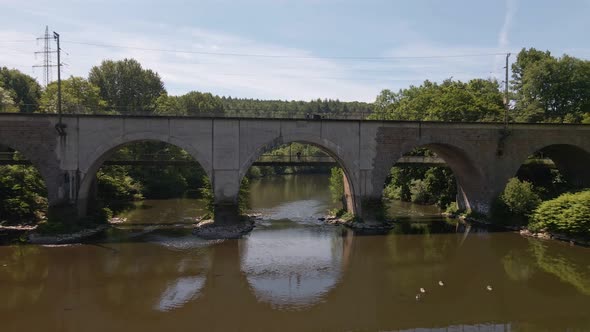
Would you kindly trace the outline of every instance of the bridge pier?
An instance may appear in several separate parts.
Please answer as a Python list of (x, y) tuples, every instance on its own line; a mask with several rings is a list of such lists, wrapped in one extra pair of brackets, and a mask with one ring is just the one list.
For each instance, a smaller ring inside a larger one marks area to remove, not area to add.
[(213, 170), (212, 187), (214, 194), (214, 223), (217, 225), (235, 225), (240, 223), (239, 199), (240, 183), (241, 183), (239, 174), (237, 170), (225, 170)]

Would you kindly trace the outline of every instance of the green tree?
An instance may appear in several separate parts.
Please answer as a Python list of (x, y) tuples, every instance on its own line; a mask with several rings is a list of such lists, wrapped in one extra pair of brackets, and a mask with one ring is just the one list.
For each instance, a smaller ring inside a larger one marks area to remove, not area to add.
[(17, 112), (19, 111), (18, 107), (16, 107), (15, 103), (9, 91), (0, 86), (0, 112)]
[(14, 165), (10, 166), (0, 166), (0, 222), (5, 221), (9, 223), (20, 223), (41, 220), (47, 209), (46, 188), (42, 178), (36, 169), (31, 166)]
[(513, 82), (516, 93), (516, 99), (515, 120), (525, 122), (562, 122), (579, 123), (589, 116), (590, 110), (590, 61), (579, 59), (565, 55), (560, 58), (555, 58), (548, 52), (541, 52), (534, 49), (523, 49), (519, 54), (516, 61), (513, 65)]
[(496, 81), (477, 79), (464, 83), (460, 81), (453, 81), (449, 79), (440, 84), (426, 81), (420, 87), (412, 86), (394, 93), (386, 89), (377, 97), (375, 111), (371, 118), (380, 118), (392, 120), (435, 121), (451, 121), (455, 122), (464, 121), (498, 121), (503, 115), (503, 98)]
[(501, 202), (506, 206), (509, 212), (516, 216), (523, 217), (528, 217), (541, 202), (539, 195), (535, 191), (534, 186), (529, 182), (525, 181), (521, 181), (517, 178), (511, 178), (507, 184), (504, 191), (500, 197)]
[(21, 112), (33, 112), (37, 110), (39, 106), (39, 101), (41, 93), (41, 87), (35, 79), (15, 69), (9, 69), (6, 67), (0, 67), (0, 85), (10, 94), (11, 98), (20, 111)]
[(169, 96), (165, 93), (164, 93), (158, 97), (156, 101), (156, 107), (155, 112), (156, 114), (165, 115), (182, 116), (187, 114), (186, 109), (182, 108), (178, 100), (178, 97), (173, 96)]
[(522, 92), (523, 84), (523, 77), (529, 68), (537, 63), (548, 59), (552, 59), (551, 53), (548, 51), (543, 52), (532, 48), (529, 49), (523, 48), (517, 56), (516, 61), (512, 64), (511, 68), (512, 72), (512, 89), (518, 93)]
[(99, 87), (101, 96), (113, 110), (120, 113), (143, 112), (153, 112), (156, 108), (156, 101), (165, 91), (163, 82), (157, 73), (151, 70), (142, 68), (141, 64), (133, 59), (125, 59), (118, 61), (106, 60), (102, 62), (100, 66), (96, 66), (92, 68), (89, 74), (89, 82)]
[[(95, 85), (89, 82), (85, 78), (72, 76), (62, 82), (62, 111), (65, 113), (88, 114), (105, 113), (106, 102), (100, 96), (100, 89)], [(57, 91), (58, 89), (57, 82), (51, 82), (44, 91), (41, 98), (41, 110), (50, 113), (57, 113)]]
[(196, 115), (200, 113), (219, 113), (223, 112), (224, 108), (220, 98), (209, 93), (204, 93), (193, 91), (189, 92), (189, 93), (179, 96), (177, 100), (180, 107), (185, 114), (192, 115)]

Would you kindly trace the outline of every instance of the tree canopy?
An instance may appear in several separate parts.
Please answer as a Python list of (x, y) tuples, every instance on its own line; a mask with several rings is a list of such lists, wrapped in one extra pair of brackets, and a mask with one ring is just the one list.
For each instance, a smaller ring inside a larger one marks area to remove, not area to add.
[[(66, 113), (87, 114), (105, 113), (106, 102), (100, 97), (100, 88), (81, 77), (71, 77), (62, 81), (62, 111)], [(41, 98), (41, 112), (57, 113), (57, 82), (51, 82), (44, 91)]]
[(118, 113), (145, 112), (153, 112), (156, 107), (156, 102), (159, 96), (165, 92), (164, 85), (159, 75), (155, 72), (149, 69), (144, 69), (139, 62), (133, 59), (126, 59), (117, 61), (108, 60), (102, 61), (101, 65), (93, 67), (90, 71), (88, 81), (100, 88), (100, 95), (107, 103), (110, 108)]
[(376, 99), (375, 112), (372, 117), (376, 119), (401, 120), (448, 121), (497, 121), (502, 118), (503, 110), (503, 98), (496, 81), (474, 79), (466, 83), (449, 79), (440, 84), (426, 80), (421, 86), (412, 86), (396, 93), (384, 89)]
[(518, 54), (516, 62), (512, 65), (513, 75), (513, 84), (515, 92), (515, 102), (514, 119), (520, 122), (567, 122), (571, 123), (590, 122), (590, 61), (578, 59), (567, 55), (557, 58), (553, 57), (549, 52), (542, 52), (532, 48), (524, 49)]
[(8, 95), (14, 106), (18, 107), (20, 112), (35, 112), (39, 107), (39, 101), (41, 94), (41, 87), (35, 79), (15, 69), (9, 69), (5, 67), (0, 67), (0, 86), (3, 90), (3, 104), (8, 101)]

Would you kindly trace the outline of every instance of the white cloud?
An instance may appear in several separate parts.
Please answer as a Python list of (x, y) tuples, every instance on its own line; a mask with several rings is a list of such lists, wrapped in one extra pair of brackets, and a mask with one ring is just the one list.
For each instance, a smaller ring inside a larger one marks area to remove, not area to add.
[[(110, 27), (88, 24), (84, 24), (74, 31), (62, 33), (63, 62), (67, 64), (63, 69), (65, 75), (86, 76), (91, 67), (98, 64), (104, 59), (136, 58), (143, 66), (159, 73), (171, 94), (181, 94), (192, 90), (209, 91), (216, 94), (244, 97), (290, 99), (338, 98), (342, 100), (357, 100), (372, 101), (381, 88), (379, 83), (356, 80), (346, 63), (327, 59), (309, 58), (312, 54), (308, 51), (260, 42), (205, 29), (171, 27), (160, 25), (157, 33), (150, 35), (112, 31)], [(17, 68), (40, 78), (42, 74), (41, 70), (32, 71), (31, 67), (35, 62), (33, 53), (43, 47), (32, 42), (9, 46), (9, 51), (0, 51), (0, 62), (4, 65)], [(302, 57), (298, 58), (270, 58), (243, 56), (226, 56), (211, 54), (194, 54), (179, 52), (173, 50), (239, 54), (266, 54)], [(0, 30), (0, 40), (26, 39), (34, 40), (35, 36)], [(98, 44), (122, 45), (128, 48), (102, 47), (72, 43), (73, 40)], [(150, 51), (144, 49), (170, 50), (170, 52)]]

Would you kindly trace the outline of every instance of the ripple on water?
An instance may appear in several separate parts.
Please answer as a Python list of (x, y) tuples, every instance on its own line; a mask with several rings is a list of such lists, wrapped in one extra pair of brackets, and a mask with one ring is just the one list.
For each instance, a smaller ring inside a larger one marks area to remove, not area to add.
[(223, 240), (206, 240), (191, 234), (182, 236), (171, 236), (160, 234), (156, 235), (153, 235), (148, 238), (148, 242), (156, 244), (172, 250), (182, 251), (194, 249), (199, 249), (208, 247), (213, 245), (219, 243), (223, 242)]
[(301, 223), (314, 224), (318, 224), (318, 218), (324, 216), (328, 208), (328, 205), (321, 201), (314, 199), (307, 200), (304, 200), (284, 203), (272, 208), (258, 210), (263, 220), (289, 220)]

